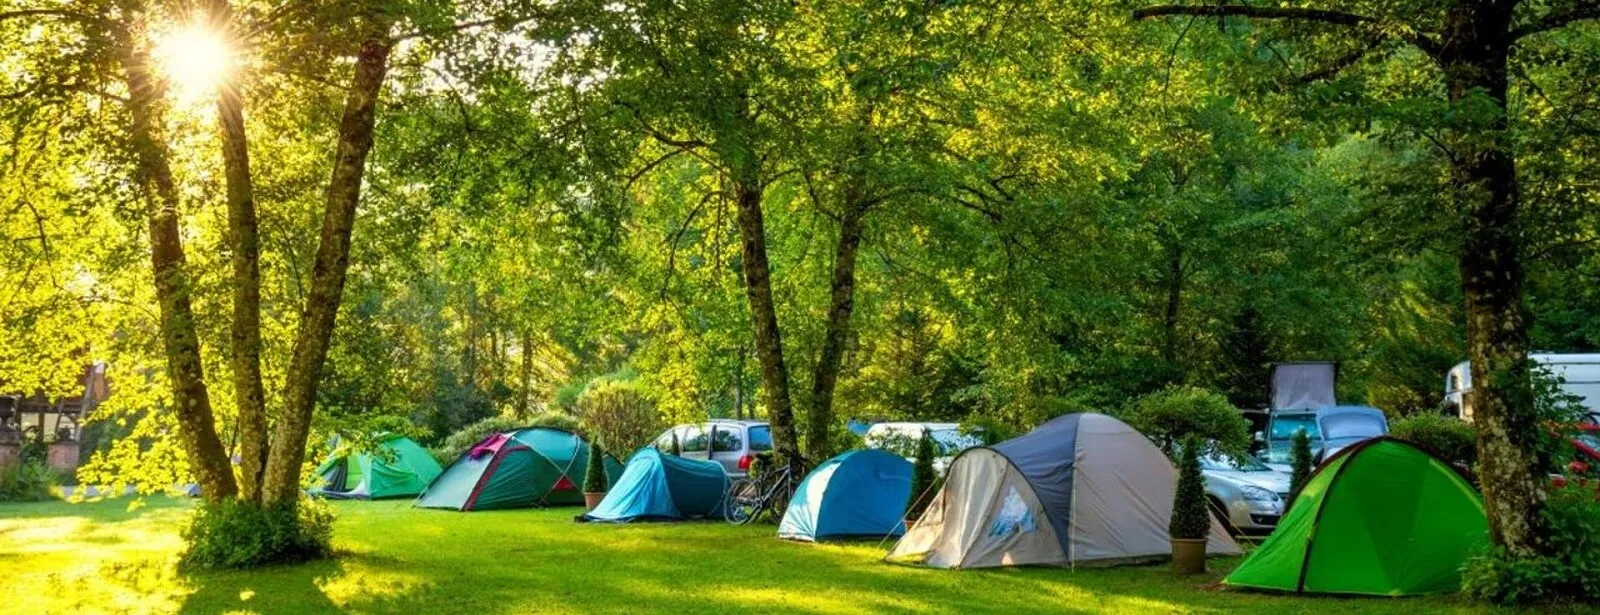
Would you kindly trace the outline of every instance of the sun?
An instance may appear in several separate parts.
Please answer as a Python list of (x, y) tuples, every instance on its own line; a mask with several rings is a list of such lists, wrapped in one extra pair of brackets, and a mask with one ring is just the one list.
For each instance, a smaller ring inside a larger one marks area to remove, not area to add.
[(220, 33), (203, 25), (191, 25), (170, 33), (163, 37), (156, 49), (155, 59), (161, 71), (167, 78), (173, 94), (181, 101), (192, 103), (213, 99), (217, 89), (228, 77), (233, 66), (233, 50)]

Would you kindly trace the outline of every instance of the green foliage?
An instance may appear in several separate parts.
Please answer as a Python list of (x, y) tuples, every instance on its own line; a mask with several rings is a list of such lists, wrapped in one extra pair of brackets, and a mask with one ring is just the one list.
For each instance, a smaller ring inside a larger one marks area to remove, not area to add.
[(991, 446), (1018, 436), (1020, 431), (1013, 425), (990, 416), (979, 414), (975, 414), (962, 423), (959, 428), (959, 433), (963, 435), (975, 435), (984, 446)]
[(928, 430), (924, 429), (923, 434), (917, 441), (913, 464), (912, 491), (913, 505), (907, 513), (908, 517), (916, 518), (920, 516), (932, 500), (939, 480), (934, 462), (936, 456), (934, 438)]
[(1285, 507), (1291, 506), (1309, 479), (1314, 469), (1309, 435), (1303, 429), (1295, 433), (1291, 440), (1291, 477), (1289, 497)]
[(1473, 426), (1459, 419), (1435, 413), (1420, 413), (1390, 423), (1390, 435), (1410, 442), (1450, 462), (1466, 468), (1475, 468), (1477, 456), (1476, 448), (1477, 432)]
[(1178, 476), (1169, 528), (1170, 536), (1175, 539), (1204, 539), (1209, 535), (1210, 519), (1205, 493), (1204, 479), (1201, 473), (1199, 458), (1202, 447), (1197, 436), (1188, 436), (1183, 439), (1178, 466)]
[(184, 568), (199, 569), (249, 568), (270, 564), (293, 564), (331, 556), (334, 512), (326, 503), (311, 499), (304, 499), (291, 506), (260, 506), (236, 500), (224, 500), (199, 506), (182, 534), (186, 547), (180, 563)]
[(1463, 592), (1472, 599), (1504, 606), (1545, 602), (1572, 602), (1594, 604), (1600, 600), (1600, 494), (1592, 482), (1583, 484), (1575, 480), (1550, 491), (1543, 513), (1548, 529), (1545, 539), (1549, 547), (1543, 556), (1517, 557), (1500, 550), (1470, 559), (1463, 572)]
[(578, 401), (579, 419), (585, 433), (611, 451), (632, 451), (648, 444), (665, 426), (650, 391), (645, 385), (635, 380), (598, 379), (589, 385)]
[(608, 490), (608, 478), (605, 471), (604, 458), (605, 454), (599, 442), (589, 442), (585, 479), (582, 486), (583, 491), (589, 493), (600, 493)]
[(1195, 387), (1170, 387), (1136, 399), (1118, 414), (1120, 418), (1155, 442), (1170, 457), (1176, 456), (1179, 442), (1193, 436), (1205, 455), (1215, 454), (1241, 456), (1246, 454), (1250, 445), (1249, 423), (1238, 409), (1231, 405), (1226, 397), (1214, 391)]
[(60, 478), (56, 472), (41, 462), (35, 461), (9, 463), (0, 467), (0, 502), (32, 502), (49, 500), (55, 497), (53, 490), (58, 484)]

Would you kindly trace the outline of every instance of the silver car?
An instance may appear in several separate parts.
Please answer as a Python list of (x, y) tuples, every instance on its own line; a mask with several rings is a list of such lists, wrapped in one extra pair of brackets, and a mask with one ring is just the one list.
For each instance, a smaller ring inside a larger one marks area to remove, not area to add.
[(1213, 508), (1221, 514), (1231, 526), (1228, 530), (1249, 533), (1269, 532), (1275, 528), (1284, 512), (1290, 486), (1290, 474), (1273, 469), (1253, 458), (1234, 459), (1216, 456), (1202, 457), (1202, 474), (1205, 480), (1207, 497)]
[(671, 451), (673, 437), (676, 433), (682, 458), (717, 461), (730, 477), (738, 478), (746, 476), (755, 455), (772, 450), (771, 430), (766, 421), (715, 419), (704, 423), (678, 425), (662, 433), (654, 443), (655, 448), (664, 452)]

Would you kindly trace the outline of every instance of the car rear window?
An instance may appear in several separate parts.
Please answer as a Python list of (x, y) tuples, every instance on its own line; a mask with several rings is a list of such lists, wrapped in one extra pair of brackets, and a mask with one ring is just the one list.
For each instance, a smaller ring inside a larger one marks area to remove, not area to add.
[(772, 450), (772, 444), (769, 426), (753, 426), (748, 429), (749, 445), (750, 451), (768, 451)]
[(740, 452), (743, 448), (743, 442), (737, 426), (719, 425), (713, 425), (714, 435), (712, 439), (712, 452)]
[(691, 452), (705, 452), (707, 449), (708, 437), (705, 431), (699, 426), (688, 426), (683, 428), (684, 432), (681, 443), (681, 450), (686, 453)]

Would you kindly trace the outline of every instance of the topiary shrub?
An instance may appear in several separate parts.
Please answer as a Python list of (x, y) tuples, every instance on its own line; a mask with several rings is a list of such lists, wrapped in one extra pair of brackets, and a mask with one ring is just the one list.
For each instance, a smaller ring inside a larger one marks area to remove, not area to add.
[(1514, 557), (1500, 551), (1470, 559), (1463, 572), (1463, 592), (1473, 599), (1503, 605), (1511, 605), (1571, 600), (1580, 603), (1595, 604), (1600, 601), (1600, 495), (1593, 482), (1568, 481), (1565, 486), (1553, 488), (1549, 493), (1543, 515), (1548, 527), (1547, 539), (1550, 550), (1544, 555), (1532, 557)]
[(605, 471), (604, 460), (604, 452), (600, 444), (596, 442), (590, 442), (585, 477), (582, 488), (585, 493), (602, 493), (608, 490), (608, 478)]
[(1169, 527), (1170, 538), (1184, 540), (1196, 540), (1205, 538), (1209, 535), (1210, 521), (1206, 500), (1204, 483), (1199, 458), (1201, 447), (1197, 438), (1191, 437), (1184, 440), (1180, 453), (1178, 468), (1179, 473)]
[(934, 438), (928, 430), (924, 429), (921, 437), (917, 441), (913, 465), (912, 492), (913, 504), (906, 514), (914, 519), (921, 515), (933, 498), (933, 493), (937, 479), (937, 472), (934, 464), (935, 452)]
[(305, 498), (292, 506), (260, 506), (237, 500), (227, 499), (199, 507), (181, 534), (187, 546), (179, 565), (188, 569), (230, 569), (256, 567), (261, 565), (298, 563), (330, 556), (334, 516), (331, 506), (319, 501)]
[(1467, 468), (1475, 467), (1477, 458), (1476, 449), (1477, 432), (1473, 426), (1459, 419), (1431, 412), (1406, 417), (1391, 424), (1390, 435), (1410, 442), (1452, 463)]
[(1285, 505), (1285, 511), (1291, 506), (1301, 490), (1309, 479), (1313, 469), (1313, 464), (1309, 434), (1304, 429), (1295, 433), (1291, 440), (1291, 474), (1289, 498)]
[(1251, 443), (1249, 423), (1240, 410), (1233, 406), (1223, 394), (1206, 389), (1185, 386), (1168, 388), (1138, 398), (1117, 414), (1119, 418), (1149, 438), (1171, 458), (1176, 456), (1179, 442), (1190, 436), (1195, 436), (1202, 455), (1218, 454), (1241, 457), (1247, 454)]
[(653, 397), (647, 388), (635, 381), (604, 379), (592, 382), (577, 401), (578, 416), (586, 434), (612, 451), (633, 451), (650, 443), (665, 427)]

